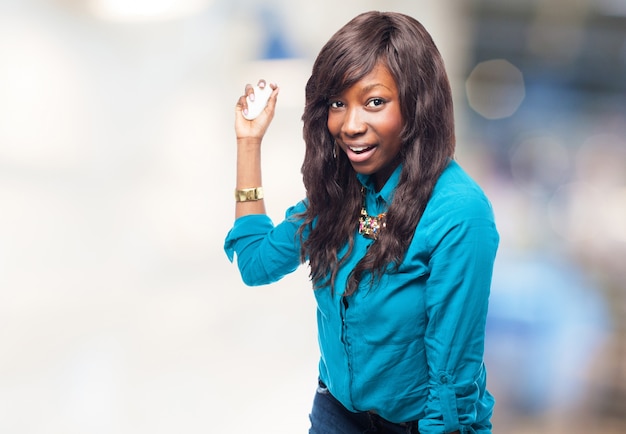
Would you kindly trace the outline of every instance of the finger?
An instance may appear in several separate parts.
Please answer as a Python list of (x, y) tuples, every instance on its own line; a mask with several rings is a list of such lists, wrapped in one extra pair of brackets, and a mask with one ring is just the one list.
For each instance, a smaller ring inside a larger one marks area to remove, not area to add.
[(279, 92), (279, 88), (276, 84), (272, 83), (271, 82), (270, 86), (273, 90), (267, 103), (265, 110), (269, 110), (272, 114), (275, 110), (275, 109)]
[(254, 88), (250, 83), (246, 84), (244, 93), (244, 97), (249, 97), (251, 101), (254, 101)]
[(241, 112), (245, 114), (247, 114), (248, 107), (247, 106), (247, 100), (245, 95), (239, 97), (236, 104), (236, 112)]
[[(250, 84), (247, 84), (245, 90), (245, 95), (249, 97), (250, 101), (254, 101), (255, 97), (254, 91), (254, 87)], [(264, 79), (260, 79), (257, 84), (257, 85), (260, 89), (264, 89), (267, 84), (266, 80)]]

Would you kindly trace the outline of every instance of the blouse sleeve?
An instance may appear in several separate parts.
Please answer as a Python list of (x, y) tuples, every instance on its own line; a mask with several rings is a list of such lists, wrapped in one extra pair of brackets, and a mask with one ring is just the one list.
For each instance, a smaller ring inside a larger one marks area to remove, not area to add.
[(268, 284), (276, 281), (295, 270), (300, 264), (300, 237), (297, 232), (301, 222), (296, 215), (305, 210), (305, 203), (301, 202), (287, 210), (285, 220), (276, 226), (267, 215), (261, 214), (248, 215), (236, 219), (233, 227), (226, 236), (224, 247), (225, 252), (231, 262), (237, 257), (237, 264), (244, 283), (251, 286)]
[(420, 421), (419, 429), (422, 434), (455, 432), (472, 433), (491, 432), (490, 418), (493, 399), (486, 389), (486, 374), (483, 363), (485, 327), (493, 266), (499, 238), (494, 222), (491, 207), (486, 198), (473, 196), (448, 199), (429, 229), (429, 244), (431, 244), (430, 273), (427, 284), (426, 309), (428, 320), (425, 337), (426, 350), (429, 372), (429, 393), (425, 418)]

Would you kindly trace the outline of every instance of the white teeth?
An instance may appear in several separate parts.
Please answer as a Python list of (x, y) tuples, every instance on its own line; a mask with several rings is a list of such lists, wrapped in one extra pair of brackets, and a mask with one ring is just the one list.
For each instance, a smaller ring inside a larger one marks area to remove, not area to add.
[(364, 146), (362, 147), (349, 147), (350, 150), (354, 152), (362, 152), (369, 148), (368, 146)]

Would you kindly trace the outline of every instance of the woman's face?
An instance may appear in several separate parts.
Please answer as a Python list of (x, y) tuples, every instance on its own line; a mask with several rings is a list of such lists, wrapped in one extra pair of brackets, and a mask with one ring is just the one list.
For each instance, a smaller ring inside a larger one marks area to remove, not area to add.
[(404, 123), (401, 112), (398, 89), (395, 81), (386, 66), (379, 63), (372, 71), (341, 94), (331, 97), (327, 125), (330, 132), (339, 146), (346, 154), (356, 172), (368, 175), (374, 175), (378, 189), (382, 187), (399, 163), (398, 155), (401, 148), (401, 134)]

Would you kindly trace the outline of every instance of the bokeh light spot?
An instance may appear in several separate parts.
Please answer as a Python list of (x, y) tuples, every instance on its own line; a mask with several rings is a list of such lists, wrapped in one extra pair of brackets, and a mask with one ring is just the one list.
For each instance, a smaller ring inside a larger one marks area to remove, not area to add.
[(551, 193), (559, 187), (566, 178), (570, 163), (568, 150), (556, 137), (543, 135), (524, 139), (513, 148), (510, 156), (511, 174), (517, 185), (525, 191), (535, 194)]
[(596, 223), (597, 213), (601, 208), (602, 202), (600, 192), (587, 183), (581, 182), (577, 182), (562, 186), (553, 196), (548, 205), (548, 213), (551, 227), (555, 233), (570, 242), (578, 242), (596, 239), (600, 232), (599, 227)]
[(469, 105), (478, 113), (488, 119), (499, 119), (509, 117), (515, 113), (525, 98), (525, 86), (522, 72), (514, 65), (504, 59), (497, 59), (478, 63), (470, 74), (465, 84)]

